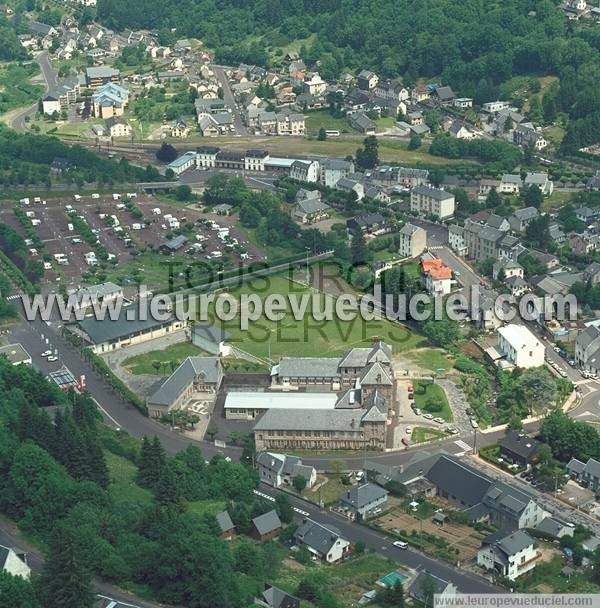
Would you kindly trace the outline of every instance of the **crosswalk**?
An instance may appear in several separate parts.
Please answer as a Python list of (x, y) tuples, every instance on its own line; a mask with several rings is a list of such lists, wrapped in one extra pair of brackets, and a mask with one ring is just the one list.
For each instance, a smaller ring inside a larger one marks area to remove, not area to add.
[(7, 301), (13, 301), (21, 298), (21, 295), (19, 294), (13, 294), (15, 295), (11, 295), (6, 298)]
[(468, 444), (465, 442), (461, 440), (459, 440), (454, 442), (458, 447), (466, 452), (469, 451), (471, 451), (472, 447)]

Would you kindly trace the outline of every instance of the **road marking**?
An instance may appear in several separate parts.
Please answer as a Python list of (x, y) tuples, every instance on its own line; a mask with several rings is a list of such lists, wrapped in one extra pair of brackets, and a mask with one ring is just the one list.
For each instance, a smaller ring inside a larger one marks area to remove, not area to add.
[(589, 416), (595, 416), (592, 412), (588, 411), (585, 411), (585, 412), (578, 414), (574, 417), (579, 418)]
[(470, 445), (463, 441), (461, 440), (459, 440), (454, 442), (458, 447), (466, 451), (470, 451), (472, 448)]
[(100, 404), (96, 399), (92, 397), (92, 399), (95, 403), (100, 411), (109, 419), (111, 420), (116, 427), (121, 428), (123, 428), (121, 426), (112, 415), (107, 412)]

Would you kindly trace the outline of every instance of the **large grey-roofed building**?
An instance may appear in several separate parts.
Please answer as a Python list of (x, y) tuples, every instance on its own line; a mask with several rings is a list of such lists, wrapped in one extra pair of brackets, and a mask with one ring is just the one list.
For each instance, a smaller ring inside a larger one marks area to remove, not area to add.
[(223, 372), (219, 357), (204, 357), (195, 356), (186, 358), (157, 391), (147, 398), (146, 404), (150, 416), (159, 417), (170, 411), (182, 408), (192, 396), (195, 393), (203, 394), (212, 399), (214, 395), (219, 389), (222, 382)]
[(117, 317), (113, 320), (108, 313), (101, 319), (91, 316), (84, 319), (77, 324), (79, 328), (89, 340), (95, 353), (104, 353), (126, 346), (139, 343), (183, 329), (185, 324), (171, 314), (164, 320), (155, 319), (151, 313), (149, 303), (121, 307)]

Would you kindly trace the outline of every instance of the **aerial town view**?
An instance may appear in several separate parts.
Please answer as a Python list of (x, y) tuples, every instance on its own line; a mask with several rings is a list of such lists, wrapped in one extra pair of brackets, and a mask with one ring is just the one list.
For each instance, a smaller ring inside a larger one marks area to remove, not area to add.
[(244, 0), (3, 0), (0, 14), (0, 608), (408, 608), (562, 606), (600, 607), (600, 7), (585, 0), (431, 0)]

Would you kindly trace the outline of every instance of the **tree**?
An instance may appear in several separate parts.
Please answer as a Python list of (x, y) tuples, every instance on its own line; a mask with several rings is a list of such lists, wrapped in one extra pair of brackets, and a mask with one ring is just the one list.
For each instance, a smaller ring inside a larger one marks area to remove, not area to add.
[(31, 583), (20, 576), (12, 575), (5, 571), (0, 571), (0, 608), (42, 608), (36, 597), (34, 589)]
[(165, 454), (159, 439), (155, 436), (151, 442), (146, 436), (143, 436), (138, 465), (138, 471), (137, 478), (140, 485), (147, 488), (154, 488), (161, 476), (166, 460)]
[(508, 424), (507, 425), (507, 430), (510, 430), (521, 431), (523, 427), (522, 420), (518, 415), (513, 415), (509, 420)]
[(367, 169), (372, 169), (379, 164), (378, 147), (378, 139), (374, 136), (368, 136), (363, 141), (363, 147), (356, 150), (356, 163), (359, 168), (364, 170)]
[(458, 322), (445, 317), (441, 319), (434, 319), (432, 315), (422, 326), (423, 334), (429, 339), (431, 343), (437, 346), (443, 346), (446, 348), (451, 348), (455, 346), (460, 337), (460, 326)]
[(395, 608), (404, 608), (404, 590), (401, 582), (396, 582), (392, 587), (385, 587), (379, 590), (376, 595), (376, 603), (383, 606), (389, 606)]
[(192, 196), (192, 191), (190, 186), (186, 185), (181, 185), (176, 188), (174, 193), (177, 201), (185, 202), (190, 200)]
[(391, 494), (396, 497), (402, 497), (406, 496), (407, 492), (406, 486), (402, 483), (392, 479), (385, 484), (385, 489)]
[(327, 135), (326, 131), (322, 126), (319, 130), (317, 139), (320, 141), (324, 141), (327, 139)]
[(285, 494), (281, 493), (277, 495), (275, 502), (276, 509), (280, 518), (282, 522), (287, 524), (293, 522), (294, 513), (292, 505), (289, 497)]
[(306, 488), (307, 484), (306, 478), (301, 475), (297, 475), (292, 478), (292, 485), (297, 492), (300, 493)]
[(39, 583), (39, 592), (44, 608), (93, 608), (93, 597), (89, 572), (83, 567), (81, 559), (76, 553), (72, 539), (59, 524), (52, 536), (47, 557)]
[(520, 378), (520, 385), (524, 395), (530, 413), (543, 409), (546, 410), (555, 400), (556, 386), (554, 380), (545, 367), (531, 368), (524, 371)]
[(539, 187), (535, 184), (533, 184), (526, 189), (525, 189), (522, 195), (522, 199), (525, 205), (534, 207), (538, 210), (543, 201), (543, 194)]
[(155, 487), (155, 494), (157, 502), (162, 506), (167, 507), (175, 507), (177, 508), (181, 506), (181, 494), (175, 474), (172, 467), (168, 464), (163, 466), (157, 483)]
[(353, 264), (362, 264), (366, 262), (367, 258), (367, 252), (368, 252), (364, 235), (361, 229), (357, 229), (355, 233), (353, 234), (351, 244), (351, 257)]
[(585, 556), (585, 552), (581, 544), (577, 543), (573, 549), (572, 554), (573, 564), (578, 567), (582, 565), (583, 557)]
[(486, 197), (486, 206), (489, 208), (495, 208), (502, 205), (502, 198), (497, 191), (496, 187), (492, 187), (488, 193)]
[(416, 150), (420, 148), (421, 146), (422, 141), (420, 136), (416, 134), (412, 134), (409, 141), (408, 145), (408, 149), (411, 150)]
[(437, 590), (435, 582), (432, 576), (428, 573), (426, 573), (423, 583), (422, 587), (422, 591), (423, 601), (425, 608), (433, 606), (433, 597)]
[(168, 164), (172, 162), (177, 158), (178, 154), (176, 149), (171, 145), (163, 142), (161, 146), (156, 153), (156, 158), (163, 163)]
[(592, 578), (595, 583), (600, 584), (600, 547), (598, 547), (593, 551), (592, 562)]

